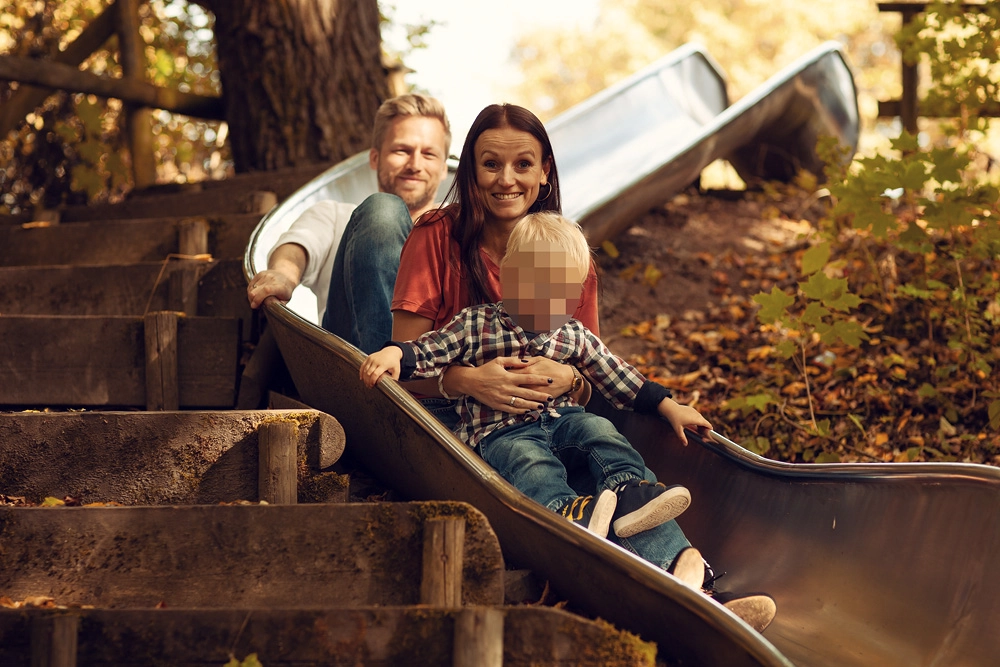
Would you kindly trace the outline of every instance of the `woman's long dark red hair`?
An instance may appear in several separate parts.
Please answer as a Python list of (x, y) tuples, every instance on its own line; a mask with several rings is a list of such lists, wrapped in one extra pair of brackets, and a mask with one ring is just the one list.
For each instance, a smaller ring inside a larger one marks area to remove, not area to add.
[(526, 132), (538, 140), (542, 148), (542, 164), (548, 163), (549, 169), (547, 180), (550, 190), (547, 197), (537, 200), (530, 208), (531, 212), (546, 210), (561, 213), (561, 204), (558, 175), (550, 140), (542, 123), (532, 112), (520, 106), (509, 104), (494, 104), (483, 109), (473, 123), (465, 139), (454, 181), (445, 200), (457, 205), (456, 218), (452, 233), (459, 245), (463, 275), (468, 287), (471, 305), (496, 301), (500, 296), (492, 294), (488, 286), (487, 271), (482, 261), (479, 250), (481, 240), (486, 222), (486, 201), (477, 184), (475, 144), (480, 135), (487, 130), (507, 127)]

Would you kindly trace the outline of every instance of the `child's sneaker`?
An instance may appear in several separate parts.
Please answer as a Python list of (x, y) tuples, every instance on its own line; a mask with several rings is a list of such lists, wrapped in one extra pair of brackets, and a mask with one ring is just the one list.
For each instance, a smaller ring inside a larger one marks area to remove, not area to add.
[(693, 547), (686, 547), (679, 552), (666, 570), (691, 588), (701, 591), (704, 582), (706, 570), (705, 563), (699, 551)]
[(609, 490), (604, 490), (595, 498), (591, 496), (579, 496), (568, 503), (560, 510), (560, 514), (586, 529), (602, 538), (606, 538), (609, 531), (610, 525), (617, 503), (617, 497), (615, 493)]
[(619, 537), (626, 538), (660, 525), (677, 517), (688, 507), (691, 501), (689, 492), (684, 486), (676, 485), (668, 487), (661, 483), (651, 484), (645, 480), (634, 479), (620, 485), (616, 490), (617, 506), (613, 519), (614, 533)]

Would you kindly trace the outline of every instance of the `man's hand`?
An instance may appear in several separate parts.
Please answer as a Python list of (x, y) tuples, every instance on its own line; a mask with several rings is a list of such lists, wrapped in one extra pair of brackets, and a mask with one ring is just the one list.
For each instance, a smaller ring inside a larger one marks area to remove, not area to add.
[(267, 298), (274, 296), (282, 303), (287, 303), (291, 298), (292, 293), (297, 285), (281, 272), (276, 270), (265, 270), (256, 274), (248, 285), (247, 293), (251, 308), (257, 309)]
[(282, 303), (287, 303), (291, 298), (293, 291), (299, 284), (308, 262), (308, 254), (303, 247), (295, 243), (284, 243), (273, 250), (270, 256), (267, 270), (259, 271), (249, 282), (247, 293), (251, 308), (256, 309), (268, 298), (273, 296)]
[(658, 413), (670, 422), (679, 438), (685, 446), (688, 444), (684, 429), (688, 427), (696, 430), (702, 428), (709, 430), (713, 428), (710, 422), (692, 407), (679, 404), (670, 398), (664, 398), (658, 406)]
[(400, 362), (402, 358), (402, 350), (395, 346), (388, 346), (379, 351), (369, 355), (360, 368), (360, 378), (368, 388), (372, 388), (384, 373), (389, 373), (390, 377), (398, 380), (400, 373)]

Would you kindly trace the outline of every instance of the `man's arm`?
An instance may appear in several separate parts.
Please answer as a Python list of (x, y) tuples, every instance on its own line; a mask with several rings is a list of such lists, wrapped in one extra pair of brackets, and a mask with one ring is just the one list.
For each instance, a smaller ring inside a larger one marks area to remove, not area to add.
[(291, 298), (293, 290), (299, 285), (309, 259), (306, 249), (301, 245), (294, 243), (285, 243), (274, 249), (269, 258), (267, 269), (259, 272), (251, 279), (248, 289), (248, 297), (251, 308), (257, 308), (269, 297), (273, 296), (283, 303), (287, 303)]

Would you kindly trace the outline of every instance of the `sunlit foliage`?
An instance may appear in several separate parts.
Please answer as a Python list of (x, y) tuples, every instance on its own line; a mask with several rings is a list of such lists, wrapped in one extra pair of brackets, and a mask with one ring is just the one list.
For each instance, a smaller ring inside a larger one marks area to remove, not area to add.
[[(60, 92), (51, 95), (26, 118), (26, 122), (0, 142), (0, 210), (14, 213), (39, 207), (50, 208), (66, 203), (115, 201), (132, 187), (130, 162), (122, 131), (122, 106), (119, 100), (105, 100), (90, 96)], [(212, 30), (214, 18), (198, 5), (181, 0), (154, 0), (140, 5), (140, 37), (145, 44), (146, 82), (201, 94), (220, 94)], [(22, 1), (0, 0), (0, 53), (45, 58), (65, 48), (108, 3), (104, 0)], [(159, 182), (190, 181), (223, 176), (231, 170), (225, 123), (201, 121), (159, 111), (153, 113), (151, 126)], [(117, 50), (117, 37), (112, 37), (81, 66), (93, 74), (117, 77), (122, 75)], [(20, 86), (0, 83), (0, 103), (10, 99)]]

